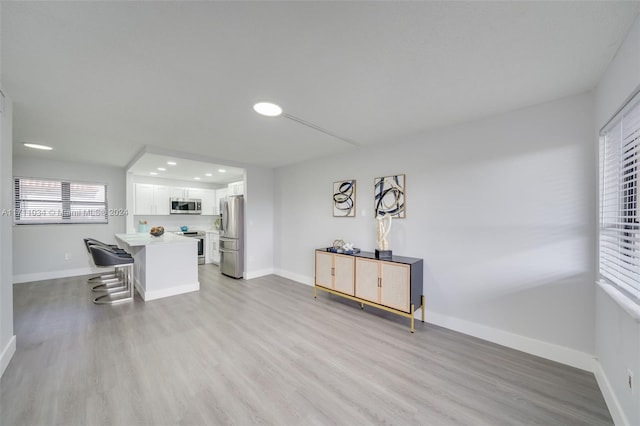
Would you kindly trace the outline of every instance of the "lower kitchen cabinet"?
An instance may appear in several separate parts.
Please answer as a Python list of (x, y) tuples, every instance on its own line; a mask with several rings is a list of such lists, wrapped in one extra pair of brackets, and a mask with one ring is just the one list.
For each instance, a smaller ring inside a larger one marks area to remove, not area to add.
[(205, 238), (205, 263), (212, 263), (217, 265), (220, 263), (219, 242), (219, 232), (211, 232), (207, 231)]
[(352, 255), (336, 254), (320, 249), (316, 251), (316, 261), (314, 298), (318, 289), (325, 291), (357, 301), (363, 307), (369, 305), (407, 317), (411, 319), (411, 332), (414, 332), (414, 315), (416, 309), (421, 309), (422, 322), (424, 319), (423, 274), (423, 260), (409, 257), (394, 256), (389, 260), (382, 260), (376, 259), (373, 253), (362, 252)]

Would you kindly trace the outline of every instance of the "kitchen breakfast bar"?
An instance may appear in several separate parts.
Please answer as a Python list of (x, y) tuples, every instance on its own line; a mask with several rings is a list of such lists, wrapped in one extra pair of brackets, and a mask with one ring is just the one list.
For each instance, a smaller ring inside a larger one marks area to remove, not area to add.
[(115, 234), (115, 236), (119, 247), (131, 254), (134, 259), (134, 278), (135, 286), (142, 299), (147, 301), (199, 290), (198, 271), (198, 244), (195, 239), (169, 233), (156, 237), (145, 233)]

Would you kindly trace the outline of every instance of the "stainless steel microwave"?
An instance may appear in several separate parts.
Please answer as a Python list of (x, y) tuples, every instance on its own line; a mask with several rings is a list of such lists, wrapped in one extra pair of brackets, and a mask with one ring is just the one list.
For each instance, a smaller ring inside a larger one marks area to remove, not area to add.
[(201, 199), (190, 199), (174, 198), (170, 198), (170, 214), (201, 214)]

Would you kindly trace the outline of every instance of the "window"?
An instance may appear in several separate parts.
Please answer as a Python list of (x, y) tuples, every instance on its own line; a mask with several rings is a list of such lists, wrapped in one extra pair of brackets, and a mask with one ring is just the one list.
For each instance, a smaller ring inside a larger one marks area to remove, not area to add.
[(638, 203), (638, 170), (640, 155), (640, 94), (636, 94), (632, 99), (600, 133), (600, 222), (599, 265), (601, 278), (615, 286), (636, 303), (640, 305), (640, 227)]
[(14, 178), (15, 190), (14, 194), (15, 200), (14, 223), (19, 225), (30, 224), (57, 224), (92, 223), (108, 223), (106, 194), (108, 188), (103, 184), (86, 183), (32, 178)]

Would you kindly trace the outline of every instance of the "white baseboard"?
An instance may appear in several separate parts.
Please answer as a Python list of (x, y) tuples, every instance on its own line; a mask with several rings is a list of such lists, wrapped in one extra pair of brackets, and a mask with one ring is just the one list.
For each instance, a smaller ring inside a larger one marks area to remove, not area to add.
[(596, 360), (594, 363), (594, 374), (599, 387), (602, 393), (615, 425), (630, 425), (628, 420), (604, 371), (600, 363)]
[(104, 273), (104, 268), (98, 268), (84, 267), (86, 268), (69, 269), (36, 273), (13, 275), (13, 284), (21, 283), (61, 278), (85, 275)]
[(288, 271), (279, 269), (275, 269), (273, 273), (283, 277), (300, 283), (312, 286), (314, 285), (314, 278), (303, 275), (298, 274)]
[(199, 281), (194, 284), (186, 284), (165, 289), (148, 292), (141, 286), (136, 279), (135, 287), (138, 292), (141, 296), (144, 301), (149, 301), (195, 291), (199, 291), (200, 287)]
[[(425, 310), (425, 320), (430, 323), (511, 348), (590, 372), (594, 372), (596, 362), (594, 356), (584, 352), (547, 342), (498, 329), (472, 322)], [(418, 318), (419, 311), (416, 317)]]
[(273, 268), (268, 268), (270, 269), (265, 269), (256, 271), (246, 272), (244, 278), (245, 279), (247, 280), (264, 276), (274, 274), (274, 272)]
[(16, 337), (14, 334), (3, 350), (0, 356), (0, 377), (2, 376), (14, 354), (16, 350)]

